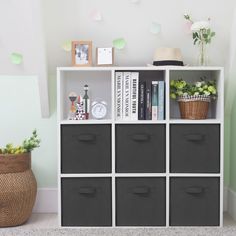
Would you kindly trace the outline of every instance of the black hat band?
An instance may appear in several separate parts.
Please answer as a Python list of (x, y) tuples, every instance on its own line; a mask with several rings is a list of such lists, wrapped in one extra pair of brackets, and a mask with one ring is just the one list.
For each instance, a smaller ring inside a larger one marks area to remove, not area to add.
[(169, 65), (176, 66), (184, 66), (183, 61), (168, 60), (163, 60), (165, 61), (154, 61), (153, 64), (155, 66), (165, 66)]

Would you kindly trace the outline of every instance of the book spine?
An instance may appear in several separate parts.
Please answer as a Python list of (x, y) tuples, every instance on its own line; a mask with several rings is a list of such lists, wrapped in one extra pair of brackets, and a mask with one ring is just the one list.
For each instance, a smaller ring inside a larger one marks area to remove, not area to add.
[(123, 73), (121, 72), (116, 72), (115, 76), (116, 82), (116, 120), (122, 120), (123, 116), (122, 118), (123, 110)]
[(124, 72), (123, 77), (124, 79), (123, 84), (123, 89), (124, 87), (123, 92), (123, 119), (128, 120), (130, 119), (131, 112), (130, 103), (131, 98), (130, 94), (131, 94), (130, 90), (131, 78), (131, 72)]
[(148, 81), (146, 84), (146, 120), (151, 120), (152, 118), (152, 107), (151, 98), (152, 100), (151, 93), (151, 82)]
[(137, 72), (133, 72), (131, 75), (131, 120), (138, 120), (138, 93), (139, 85), (138, 87), (139, 83), (139, 73)]
[(139, 83), (139, 98), (138, 113), (138, 119), (141, 120), (145, 120), (145, 109), (146, 111), (145, 103), (146, 105), (145, 99), (146, 83), (147, 82), (143, 81)]
[(165, 108), (164, 104), (165, 102), (165, 91), (164, 93), (165, 86), (164, 81), (159, 81), (158, 86), (159, 84), (158, 89), (158, 109), (159, 107), (158, 111), (159, 109), (158, 116), (158, 120), (164, 120), (164, 112)]
[(152, 81), (152, 120), (157, 120), (158, 118), (158, 81)]

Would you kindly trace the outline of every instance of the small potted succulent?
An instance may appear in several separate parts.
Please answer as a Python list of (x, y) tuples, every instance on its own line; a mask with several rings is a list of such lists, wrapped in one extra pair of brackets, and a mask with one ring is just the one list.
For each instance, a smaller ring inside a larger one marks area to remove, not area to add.
[(0, 218), (0, 227), (4, 227), (20, 225), (26, 222), (30, 216), (34, 205), (36, 196), (37, 188), (37, 183), (34, 175), (31, 169), (31, 153), (35, 148), (39, 147), (40, 141), (37, 134), (36, 130), (34, 130), (32, 135), (29, 139), (25, 139), (22, 144), (22, 145), (14, 147), (13, 144), (8, 144), (4, 147), (0, 148), (0, 201), (1, 205)]
[(173, 99), (178, 101), (180, 110), (181, 118), (184, 119), (206, 119), (209, 107), (209, 103), (210, 103), (212, 99), (216, 99), (217, 95), (216, 81), (208, 81), (205, 77), (200, 79), (201, 80), (194, 83), (187, 82), (182, 79), (176, 80), (171, 80), (170, 85), (170, 97)]

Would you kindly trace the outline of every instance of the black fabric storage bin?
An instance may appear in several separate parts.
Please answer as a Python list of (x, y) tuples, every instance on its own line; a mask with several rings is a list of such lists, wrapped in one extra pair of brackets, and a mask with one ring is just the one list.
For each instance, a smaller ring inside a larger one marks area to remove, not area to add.
[(150, 177), (142, 178), (125, 178), (116, 178), (116, 222), (117, 226), (164, 226), (166, 223), (166, 195), (165, 178), (154, 178)]
[(220, 197), (219, 195), (220, 191), (220, 179), (213, 177), (178, 177), (170, 179), (170, 226), (219, 226)]
[(61, 186), (62, 196), (62, 226), (112, 226), (112, 217), (111, 182), (111, 178), (63, 178)]
[(111, 125), (101, 125), (103, 124), (96, 125), (90, 124), (88, 125), (63, 125), (61, 129), (61, 163), (62, 173), (107, 173), (111, 172)]
[(150, 173), (165, 172), (165, 125), (160, 124), (156, 125), (132, 125), (125, 125), (116, 125), (116, 172), (125, 173)]
[(216, 124), (188, 124), (174, 125), (174, 124), (170, 126), (170, 166), (171, 172), (176, 173), (220, 173), (220, 125)]

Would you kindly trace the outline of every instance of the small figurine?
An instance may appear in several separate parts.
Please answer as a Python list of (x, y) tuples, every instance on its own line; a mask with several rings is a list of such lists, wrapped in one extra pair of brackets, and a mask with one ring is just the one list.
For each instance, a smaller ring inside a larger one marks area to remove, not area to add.
[(79, 95), (78, 98), (76, 105), (77, 109), (76, 108), (75, 118), (73, 119), (78, 120), (85, 120), (86, 116), (85, 118), (84, 105), (82, 100), (81, 102), (81, 98)]
[(71, 102), (71, 104), (69, 114), (69, 120), (73, 120), (75, 115), (76, 110), (75, 103), (77, 96), (78, 95), (74, 92), (71, 92), (69, 95), (69, 99)]
[(85, 114), (85, 118), (88, 119), (89, 119), (90, 104), (90, 100), (88, 94), (88, 85), (85, 85), (84, 88), (85, 93), (83, 97), (84, 110)]

